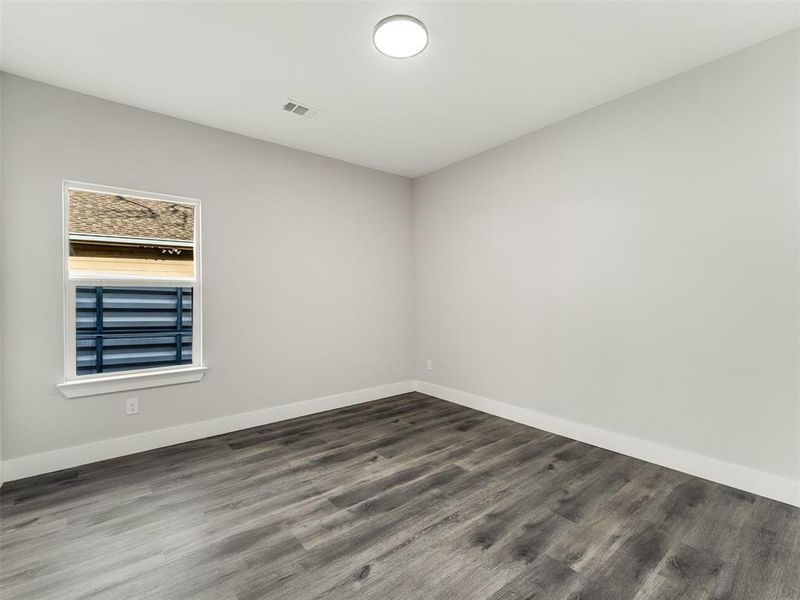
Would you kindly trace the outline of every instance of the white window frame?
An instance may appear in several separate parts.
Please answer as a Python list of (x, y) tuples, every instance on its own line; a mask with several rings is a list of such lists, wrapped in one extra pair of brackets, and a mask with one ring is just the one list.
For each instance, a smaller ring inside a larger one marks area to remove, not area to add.
[[(71, 398), (198, 381), (202, 378), (206, 370), (202, 355), (202, 285), (201, 202), (196, 199), (96, 184), (64, 180), (62, 187), (63, 198), (62, 207), (63, 215), (62, 234), (63, 238), (64, 328), (64, 380), (57, 386), (64, 395)], [(81, 273), (70, 277), (69, 266), (70, 241), (69, 236), (69, 190), (79, 190), (191, 205), (194, 209), (194, 278), (153, 277), (147, 278), (125, 275), (113, 275), (97, 273)], [(78, 375), (76, 369), (76, 290), (78, 286), (153, 287), (193, 287), (192, 302), (192, 365), (177, 365), (118, 372)]]

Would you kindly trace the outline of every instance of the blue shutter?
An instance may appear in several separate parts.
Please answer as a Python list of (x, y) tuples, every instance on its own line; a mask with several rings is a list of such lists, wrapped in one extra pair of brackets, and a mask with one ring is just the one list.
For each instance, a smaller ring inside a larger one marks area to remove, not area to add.
[(76, 292), (76, 371), (78, 375), (106, 372), (123, 371), (192, 363), (192, 325), (193, 301), (192, 288), (96, 287), (77, 287)]

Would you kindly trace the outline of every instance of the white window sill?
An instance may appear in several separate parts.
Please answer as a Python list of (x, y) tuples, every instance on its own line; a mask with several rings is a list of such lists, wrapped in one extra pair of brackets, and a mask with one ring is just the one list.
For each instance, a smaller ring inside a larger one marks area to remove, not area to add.
[(138, 372), (93, 377), (89, 376), (78, 379), (69, 380), (57, 385), (62, 394), (68, 398), (73, 398), (163, 386), (195, 382), (199, 381), (204, 375), (208, 367), (202, 366), (192, 366), (183, 368), (158, 371)]

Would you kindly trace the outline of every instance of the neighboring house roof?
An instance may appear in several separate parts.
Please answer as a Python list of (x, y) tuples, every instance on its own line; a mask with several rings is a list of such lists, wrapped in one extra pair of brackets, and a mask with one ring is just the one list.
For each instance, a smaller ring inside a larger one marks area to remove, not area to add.
[(79, 190), (69, 190), (69, 233), (144, 239), (153, 240), (167, 240), (194, 241), (194, 208), (189, 205), (173, 203), (168, 201), (129, 197)]

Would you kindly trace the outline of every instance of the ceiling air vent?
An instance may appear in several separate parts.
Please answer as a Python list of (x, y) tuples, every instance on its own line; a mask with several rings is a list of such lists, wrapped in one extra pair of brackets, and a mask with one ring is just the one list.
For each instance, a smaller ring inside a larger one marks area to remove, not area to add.
[(321, 112), (320, 110), (289, 99), (283, 106), (283, 110), (306, 118), (316, 118)]

